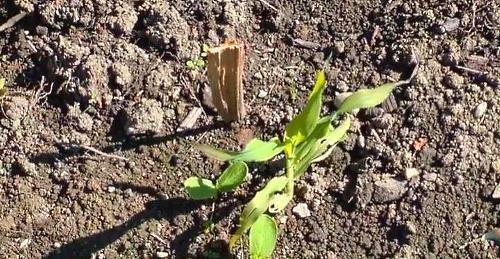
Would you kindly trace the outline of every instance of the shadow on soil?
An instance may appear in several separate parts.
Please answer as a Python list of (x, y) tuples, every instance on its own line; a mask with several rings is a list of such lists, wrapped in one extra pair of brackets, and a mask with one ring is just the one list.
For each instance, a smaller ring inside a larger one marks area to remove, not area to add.
[[(222, 123), (216, 123), (218, 124), (208, 125), (193, 129), (189, 129), (177, 132), (172, 134), (161, 136), (140, 135), (124, 136), (114, 137), (123, 141), (105, 147), (100, 151), (107, 153), (111, 153), (120, 150), (130, 150), (144, 145), (149, 146), (155, 145), (178, 139), (184, 138), (190, 136), (194, 136), (218, 129), (228, 126)], [(79, 145), (72, 143), (55, 143), (54, 145), (58, 148), (59, 152), (51, 152), (38, 154), (30, 158), (30, 161), (34, 163), (50, 164), (54, 163), (58, 160), (62, 160), (66, 158), (84, 155), (89, 150)]]
[[(147, 203), (144, 210), (136, 214), (125, 222), (112, 228), (86, 237), (82, 237), (69, 242), (61, 247), (53, 251), (43, 258), (52, 259), (81, 258), (92, 258), (92, 255), (102, 249), (114, 242), (131, 230), (151, 219), (164, 219), (171, 220), (178, 215), (186, 214), (200, 207), (202, 203), (181, 198), (161, 199), (162, 195), (154, 190), (154, 188), (134, 185), (129, 183), (115, 183), (118, 188), (129, 189), (141, 193), (147, 193), (159, 199)], [(202, 227), (201, 224), (195, 224), (174, 238), (170, 243), (170, 247), (172, 247), (176, 258), (186, 258), (189, 245), (200, 233)], [(215, 222), (228, 215), (233, 205), (229, 204), (214, 211), (214, 217), (213, 221)], [(221, 244), (221, 240), (213, 241), (212, 247), (217, 247), (220, 255), (226, 254), (225, 258), (232, 257), (227, 250), (227, 244)]]

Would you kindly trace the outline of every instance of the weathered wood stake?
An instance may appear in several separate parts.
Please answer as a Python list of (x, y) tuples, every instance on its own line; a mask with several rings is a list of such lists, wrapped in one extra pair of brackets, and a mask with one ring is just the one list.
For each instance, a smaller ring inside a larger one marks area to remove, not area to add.
[(245, 115), (245, 111), (243, 99), (243, 87), (242, 82), (244, 62), (244, 44), (237, 41), (231, 41), (225, 43), (218, 47), (213, 48), (208, 51), (208, 77), (212, 92), (212, 101), (218, 112), (226, 122), (239, 120)]

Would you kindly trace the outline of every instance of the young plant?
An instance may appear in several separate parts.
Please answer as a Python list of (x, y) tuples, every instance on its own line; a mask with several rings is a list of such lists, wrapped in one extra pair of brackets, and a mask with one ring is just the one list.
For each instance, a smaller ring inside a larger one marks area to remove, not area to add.
[(322, 99), (324, 90), (327, 84), (324, 71), (320, 70), (317, 74), (316, 81), (307, 103), (303, 110), (286, 125), (283, 139), (275, 137), (267, 141), (252, 139), (241, 152), (220, 150), (206, 145), (199, 144), (195, 146), (208, 156), (223, 161), (228, 161), (230, 165), (217, 180), (215, 184), (210, 180), (197, 177), (188, 178), (184, 183), (188, 195), (193, 199), (213, 199), (221, 192), (228, 192), (233, 190), (243, 182), (248, 171), (247, 162), (266, 162), (282, 152), (285, 156), (285, 175), (272, 177), (267, 183), (250, 201), (244, 208), (240, 216), (238, 228), (229, 241), (230, 249), (234, 248), (243, 235), (249, 231), (249, 251), (252, 259), (271, 258), (278, 236), (278, 230), (277, 225), (272, 215), (282, 212), (293, 198), (295, 181), (305, 173), (311, 164), (326, 158), (337, 144), (345, 139), (350, 126), (350, 112), (357, 109), (373, 107), (383, 102), (395, 87), (409, 82), (409, 80), (385, 84), (376, 88), (359, 90), (344, 100), (338, 109), (332, 113), (321, 117)]

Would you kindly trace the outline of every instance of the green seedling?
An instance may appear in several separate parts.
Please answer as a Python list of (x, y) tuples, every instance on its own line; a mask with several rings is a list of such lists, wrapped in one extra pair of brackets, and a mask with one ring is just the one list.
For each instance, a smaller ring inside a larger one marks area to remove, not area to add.
[(186, 63), (186, 67), (190, 70), (195, 70), (195, 71), (203, 69), (205, 66), (205, 62), (203, 59), (199, 58), (195, 58), (188, 60)]
[(208, 57), (207, 56), (208, 50), (209, 52), (210, 46), (207, 44), (203, 44), (202, 47), (202, 52), (200, 55), (200, 57), (193, 58), (189, 60), (186, 62), (186, 66), (188, 70), (197, 71), (203, 69), (206, 65), (204, 58)]
[(202, 144), (195, 144), (197, 148), (208, 156), (223, 161), (229, 161), (229, 166), (219, 177), (215, 183), (211, 180), (194, 177), (189, 178), (183, 183), (190, 198), (198, 200), (216, 198), (219, 193), (233, 191), (243, 182), (248, 171), (246, 163), (251, 162), (264, 162), (272, 159), (281, 152), (285, 154), (285, 175), (272, 177), (255, 195), (244, 208), (239, 219), (239, 226), (229, 241), (230, 250), (234, 248), (242, 237), (249, 232), (249, 250), (251, 258), (257, 259), (264, 258), (271, 258), (278, 236), (278, 230), (277, 225), (272, 215), (282, 212), (293, 198), (295, 181), (306, 172), (310, 165), (326, 158), (337, 144), (345, 139), (350, 126), (350, 112), (357, 109), (373, 107), (383, 102), (396, 86), (409, 82), (409, 80), (387, 84), (371, 89), (359, 90), (346, 99), (337, 110), (327, 115), (321, 116), (322, 96), (327, 84), (324, 71), (320, 70), (317, 74), (316, 81), (306, 105), (301, 112), (286, 125), (283, 139), (276, 137), (266, 141), (258, 139), (253, 139), (239, 152), (222, 150)]

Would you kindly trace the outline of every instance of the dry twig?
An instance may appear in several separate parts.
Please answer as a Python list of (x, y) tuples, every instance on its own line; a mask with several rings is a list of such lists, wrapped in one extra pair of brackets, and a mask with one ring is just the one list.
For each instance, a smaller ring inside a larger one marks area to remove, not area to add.
[(0, 25), (0, 32), (1, 32), (13, 26), (19, 21), (27, 15), (27, 13), (25, 12), (20, 12), (20, 13), (14, 16), (7, 20), (4, 24)]

